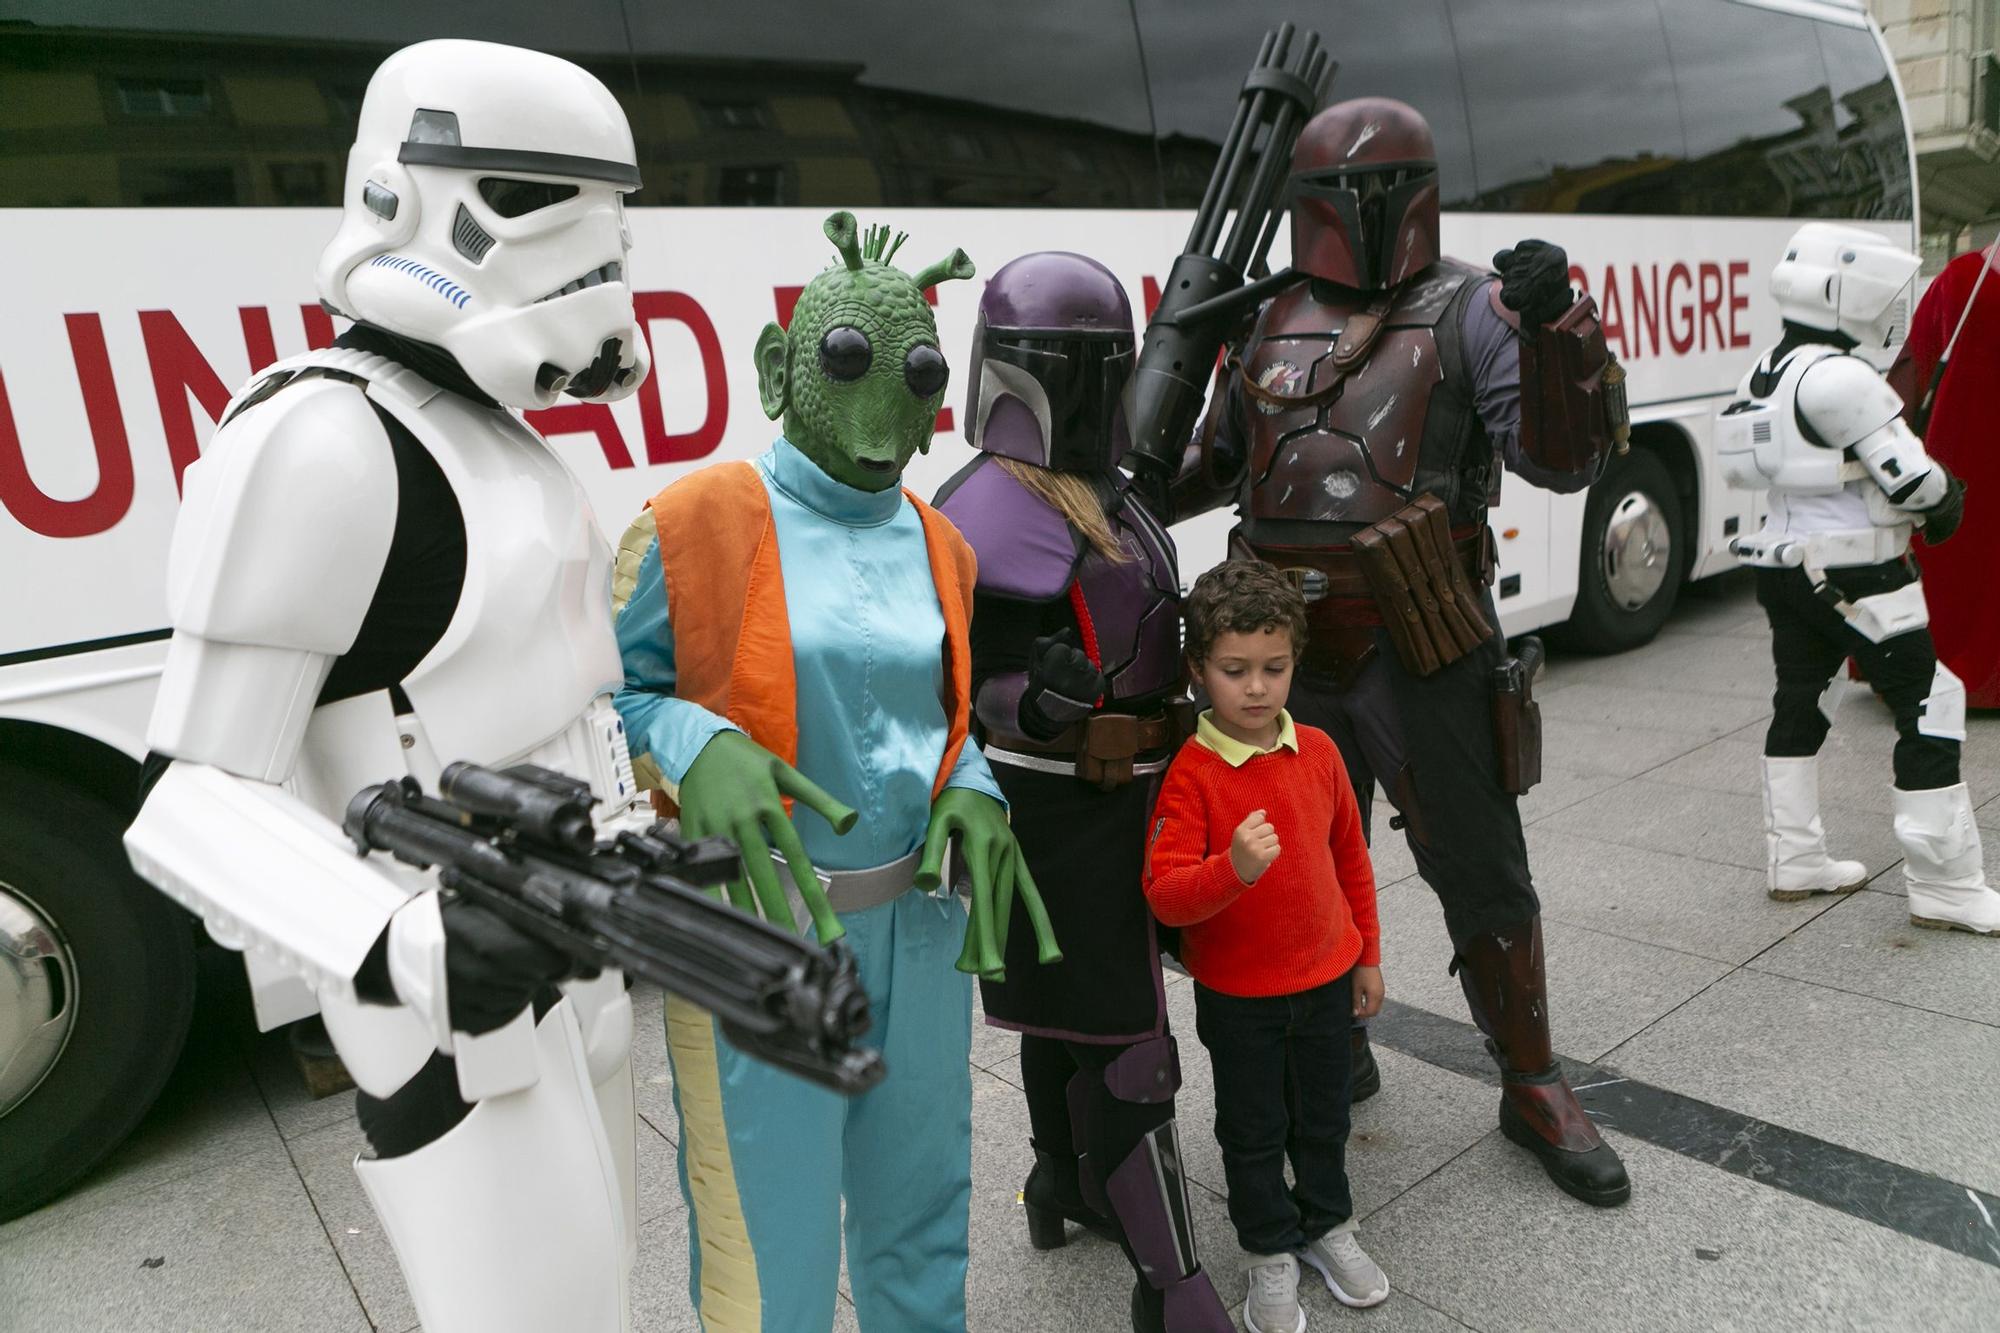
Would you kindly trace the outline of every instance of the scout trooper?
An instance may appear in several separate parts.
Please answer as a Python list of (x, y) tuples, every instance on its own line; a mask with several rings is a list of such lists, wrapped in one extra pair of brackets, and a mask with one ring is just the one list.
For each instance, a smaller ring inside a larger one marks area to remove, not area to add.
[(363, 786), (408, 773), (435, 791), (442, 761), (530, 762), (590, 781), (603, 813), (624, 809), (635, 794), (621, 726), (608, 698), (623, 676), (608, 611), (610, 556), (579, 487), (515, 410), (549, 406), (561, 393), (600, 402), (630, 394), (649, 368), (624, 271), (629, 241), (621, 196), (639, 185), (632, 136), (617, 101), (584, 69), (540, 53), (474, 41), (428, 41), (391, 55), (369, 83), (347, 174), (340, 227), (317, 265), (322, 300), (356, 325), (333, 346), (270, 367), (233, 400), (203, 458), (189, 469), (167, 575), (173, 636), (148, 739), (167, 765), (126, 838), (134, 866), (246, 955), (264, 1027), (318, 1010), (360, 1090), (356, 1108), (371, 1145), (355, 1168), (393, 1244), (425, 1328), (436, 1330), (622, 1329), (635, 1235), (630, 1003), (615, 971), (577, 980), (567, 959), (468, 902), (442, 903), (429, 874), (355, 854), (337, 827), (347, 801)]
[(1812, 222), (1797, 231), (1771, 278), (1785, 337), (1761, 357), (1719, 419), (1718, 450), (1725, 476), (1733, 486), (1769, 490), (1769, 516), (1762, 530), (1731, 543), (1738, 559), (1756, 568), (1758, 598), (1771, 622), (1777, 685), (1763, 764), (1770, 895), (1783, 901), (1860, 888), (1868, 878), (1862, 864), (1829, 857), (1819, 813), (1816, 760), (1844, 683), (1835, 677), (1850, 655), (1894, 711), (1899, 735), (1894, 756), (1894, 830), (1903, 850), (1911, 920), (1922, 926), (2000, 935), (2000, 895), (1987, 885), (1969, 791), (1959, 778), (1959, 751), (1965, 736), (1965, 699), (1961, 682), (1935, 658), (1923, 591), (1908, 548), (1916, 528), (1931, 545), (1949, 538), (1963, 514), (1963, 486), (1927, 453), (1902, 420), (1902, 402), (1862, 353), (1882, 353), (1895, 340), (1918, 259), (1870, 230)]

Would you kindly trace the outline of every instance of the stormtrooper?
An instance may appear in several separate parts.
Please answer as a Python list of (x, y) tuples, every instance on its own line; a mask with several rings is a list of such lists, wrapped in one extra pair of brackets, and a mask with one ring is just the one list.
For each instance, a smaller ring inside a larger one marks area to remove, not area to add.
[(1962, 517), (1964, 486), (1935, 461), (1903, 422), (1901, 399), (1863, 355), (1885, 353), (1894, 341), (1919, 258), (1865, 229), (1812, 222), (1796, 231), (1771, 278), (1785, 333), (1757, 362), (1719, 418), (1718, 450), (1724, 475), (1734, 487), (1769, 490), (1769, 515), (1762, 529), (1731, 544), (1738, 559), (1756, 569), (1757, 595), (1771, 625), (1777, 689), (1764, 757), (1764, 800), (1770, 897), (1786, 901), (1859, 889), (1867, 880), (1863, 864), (1829, 856), (1819, 810), (1816, 756), (1833, 720), (1844, 681), (1836, 677), (1850, 655), (1894, 712), (1899, 737), (1894, 754), (1894, 831), (1904, 854), (1911, 921), (1919, 926), (2000, 935), (2000, 896), (1986, 883), (1972, 800), (1960, 777), (1960, 749), (1965, 736), (1965, 692), (1958, 678), (1936, 659), (1922, 586), (1909, 551), (1914, 530), (1932, 546), (1949, 538)]
[(358, 1086), (357, 1113), (371, 1145), (355, 1169), (394, 1247), (423, 1324), (431, 1330), (622, 1329), (636, 1232), (630, 1004), (617, 971), (578, 978), (568, 958), (462, 898), (441, 899), (428, 873), (354, 854), (337, 822), (359, 788), (404, 773), (436, 791), (442, 760), (534, 764), (590, 783), (601, 814), (628, 807), (636, 790), (611, 695), (622, 676), (607, 603), (611, 556), (579, 487), (515, 410), (629, 395), (649, 369), (624, 270), (629, 243), (622, 196), (640, 183), (622, 109), (599, 81), (571, 63), (532, 51), (469, 41), (430, 41), (391, 55), (369, 82), (349, 163), (340, 225), (316, 269), (323, 302), (355, 325), (331, 347), (273, 365), (234, 398), (203, 458), (189, 469), (167, 577), (173, 636), (149, 734), (156, 779), (126, 840), (135, 868), (202, 917), (217, 940), (245, 951), (260, 1023), (267, 1028), (317, 1010)]

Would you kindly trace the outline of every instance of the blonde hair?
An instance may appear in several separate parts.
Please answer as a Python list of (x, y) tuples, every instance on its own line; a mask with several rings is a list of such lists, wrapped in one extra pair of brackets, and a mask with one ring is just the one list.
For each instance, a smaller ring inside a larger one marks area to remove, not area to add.
[(1082, 534), (1090, 547), (1106, 560), (1115, 564), (1129, 563), (1132, 558), (1124, 549), (1107, 518), (1097, 490), (1089, 478), (1079, 473), (1047, 469), (997, 455), (996, 462), (1027, 489), (1064, 516), (1068, 523)]

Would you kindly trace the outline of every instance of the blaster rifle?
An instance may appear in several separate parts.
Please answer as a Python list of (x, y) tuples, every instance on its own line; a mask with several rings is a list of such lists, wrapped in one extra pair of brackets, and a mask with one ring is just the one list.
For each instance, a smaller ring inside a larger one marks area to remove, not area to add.
[(415, 867), (437, 867), (442, 888), (470, 899), (575, 959), (581, 971), (614, 967), (713, 1013), (732, 1043), (756, 1058), (844, 1094), (863, 1092), (884, 1076), (880, 1052), (854, 1044), (870, 1027), (869, 1001), (850, 952), (840, 943), (824, 947), (717, 901), (703, 891), (740, 875), (740, 852), (726, 839), (683, 840), (663, 822), (596, 841), (588, 783), (528, 764), (499, 771), (455, 762), (440, 775), (441, 799), (425, 795), (412, 777), (365, 788), (350, 801), (343, 827), (360, 852), (383, 851)]
[[(1127, 419), (1133, 464), (1142, 479), (1159, 488), (1179, 471), (1218, 356), (1238, 316), (1300, 277), (1290, 269), (1268, 274), (1267, 256), (1281, 219), (1285, 177), (1299, 132), (1322, 99), (1336, 67), (1311, 31), (1293, 51), (1294, 25), (1288, 22), (1265, 34), (1255, 62), (1240, 91), (1238, 104), (1181, 256), (1175, 261), (1147, 330), (1128, 392)], [(1233, 210), (1234, 221), (1226, 240), (1221, 240), (1224, 221)]]

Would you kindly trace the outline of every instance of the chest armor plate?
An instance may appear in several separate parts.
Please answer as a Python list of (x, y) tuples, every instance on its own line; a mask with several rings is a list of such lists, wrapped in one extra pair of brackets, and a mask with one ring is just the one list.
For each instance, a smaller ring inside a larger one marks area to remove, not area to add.
[(1177, 563), (1172, 539), (1129, 490), (1124, 490), (1110, 520), (1129, 560), (1119, 565), (1106, 560), (1093, 549), (1086, 552), (1076, 576), (1095, 631), (1109, 698), (1118, 701), (1155, 695), (1175, 685), (1180, 672), (1180, 630)]
[(1365, 524), (1383, 519), (1435, 484), (1428, 475), (1450, 465), (1437, 457), (1439, 441), (1425, 439), (1436, 395), (1446, 376), (1438, 338), (1457, 335), (1439, 324), (1475, 271), (1444, 261), (1400, 290), (1368, 358), (1341, 379), (1332, 362), (1341, 331), (1367, 307), (1366, 293), (1316, 291), (1313, 284), (1301, 284), (1278, 295), (1267, 308), (1244, 356), (1243, 373), (1269, 394), (1303, 399), (1338, 383), (1332, 397), (1295, 406), (1267, 403), (1243, 394), (1251, 481), (1247, 509), (1249, 517)]

